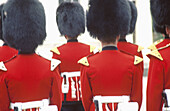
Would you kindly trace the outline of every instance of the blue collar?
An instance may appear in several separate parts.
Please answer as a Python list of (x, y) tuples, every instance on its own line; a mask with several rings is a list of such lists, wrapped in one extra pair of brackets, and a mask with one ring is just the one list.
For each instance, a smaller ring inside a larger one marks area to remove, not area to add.
[(119, 42), (127, 42), (126, 39), (119, 39)]
[(117, 50), (119, 49), (115, 46), (106, 46), (102, 48), (102, 51), (107, 50)]
[(8, 46), (5, 42), (3, 45), (4, 46)]
[(76, 39), (71, 39), (66, 42), (78, 42), (78, 40)]

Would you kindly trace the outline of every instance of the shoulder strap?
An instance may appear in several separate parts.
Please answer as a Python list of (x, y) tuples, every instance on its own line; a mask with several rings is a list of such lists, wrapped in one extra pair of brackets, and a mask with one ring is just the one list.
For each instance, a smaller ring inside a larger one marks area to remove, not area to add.
[(51, 59), (51, 71), (54, 71), (57, 66), (61, 63), (61, 61), (56, 59)]
[(1, 63), (0, 61), (0, 70), (5, 71), (7, 71), (7, 69), (2, 61)]
[(134, 61), (134, 65), (136, 65), (142, 62), (143, 60), (143, 58), (137, 56), (133, 57), (135, 58)]
[(89, 66), (89, 63), (87, 57), (84, 57), (78, 61), (78, 63), (86, 66)]
[(57, 47), (55, 47), (51, 49), (51, 51), (59, 55), (60, 55), (60, 53)]

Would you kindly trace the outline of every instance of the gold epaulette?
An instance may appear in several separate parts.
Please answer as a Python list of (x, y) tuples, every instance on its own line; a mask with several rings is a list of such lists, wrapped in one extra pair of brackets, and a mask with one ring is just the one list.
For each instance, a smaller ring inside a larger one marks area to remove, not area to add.
[(157, 50), (156, 46), (153, 44), (149, 46), (148, 49), (150, 49), (152, 51), (153, 50)]
[(161, 60), (162, 62), (163, 60), (163, 59), (161, 55), (158, 50), (154, 50), (152, 51), (146, 55), (151, 55)]
[(139, 46), (138, 45), (138, 49), (137, 52), (141, 52), (144, 48), (145, 47)]
[(92, 53), (93, 52), (95, 54), (99, 52), (101, 52), (102, 48), (100, 48), (90, 45), (90, 52)]
[(51, 51), (59, 55), (60, 55), (60, 53), (57, 47), (53, 47), (55, 48), (51, 49)]
[(51, 59), (51, 71), (54, 71), (57, 66), (61, 63), (61, 61), (56, 59)]
[(0, 70), (5, 71), (7, 71), (7, 69), (2, 61), (1, 63), (0, 61)]
[(166, 48), (170, 47), (170, 43), (164, 46), (154, 50), (147, 54), (147, 55), (151, 55), (156, 57), (161, 60), (163, 60), (163, 59), (160, 53), (159, 54), (159, 50), (162, 50)]
[(161, 40), (158, 40), (148, 47), (148, 49), (153, 50), (157, 50), (156, 45), (163, 41), (163, 39), (159, 39)]
[(134, 65), (136, 65), (142, 62), (143, 60), (144, 59), (138, 56), (135, 56), (134, 63)]
[(88, 57), (84, 57), (78, 61), (78, 63), (86, 66), (90, 66), (89, 65), (87, 58)]

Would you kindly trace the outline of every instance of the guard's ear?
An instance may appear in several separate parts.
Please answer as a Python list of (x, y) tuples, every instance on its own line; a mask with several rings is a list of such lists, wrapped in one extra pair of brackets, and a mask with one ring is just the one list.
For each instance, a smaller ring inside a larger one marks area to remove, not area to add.
[(165, 30), (166, 28), (166, 34), (169, 35), (170, 38), (170, 26), (166, 26)]
[(3, 10), (2, 13), (2, 21), (4, 21), (7, 17), (7, 12)]

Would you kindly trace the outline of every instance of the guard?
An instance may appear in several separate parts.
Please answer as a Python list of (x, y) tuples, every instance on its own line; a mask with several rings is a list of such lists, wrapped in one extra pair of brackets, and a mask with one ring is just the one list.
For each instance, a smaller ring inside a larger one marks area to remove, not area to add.
[(151, 52), (147, 55), (150, 59), (150, 64), (148, 74), (147, 94), (147, 111), (168, 111), (170, 110), (169, 106), (170, 108), (169, 100), (170, 102), (169, 96), (170, 98), (170, 82), (169, 78), (170, 74), (170, 63), (169, 59), (170, 53), (169, 55), (170, 45), (170, 9), (169, 4), (170, 6), (170, 1), (166, 0), (152, 0), (150, 1), (151, 7), (151, 12), (153, 19), (154, 24), (156, 31), (164, 35), (165, 37), (165, 39), (155, 43), (150, 46)]
[[(0, 62), (4, 62), (11, 59), (17, 55), (18, 53), (18, 51), (13, 48), (9, 47), (5, 42), (2, 47), (1, 45), (0, 48)], [(0, 40), (4, 41), (2, 35), (2, 15), (0, 14)], [(1, 4), (0, 7), (0, 11), (1, 12), (2, 12), (2, 9), (4, 4)]]
[(81, 86), (80, 77), (80, 64), (77, 63), (81, 58), (98, 52), (98, 49), (95, 47), (78, 42), (78, 39), (79, 35), (83, 34), (85, 30), (85, 17), (83, 7), (77, 2), (64, 2), (60, 4), (61, 5), (57, 8), (56, 19), (57, 23), (60, 34), (66, 38), (67, 39), (67, 43), (57, 47), (55, 47), (51, 50), (53, 53), (53, 58), (58, 60), (62, 62), (59, 66), (59, 71), (63, 79), (62, 80), (62, 107), (61, 111), (84, 111), (84, 109), (81, 100), (82, 94), (81, 96), (81, 91), (80, 84)]
[[(141, 46), (137, 46), (139, 45), (133, 44), (131, 43), (126, 41), (126, 32), (125, 34), (121, 35), (119, 40), (117, 46), (120, 51), (129, 55), (135, 56), (142, 61), (142, 63), (141, 61), (138, 65), (141, 70), (140, 72), (143, 74), (144, 68), (143, 63), (142, 59), (143, 60), (142, 50), (145, 49)], [(131, 8), (131, 18), (130, 25), (130, 29), (128, 33), (128, 34), (132, 34), (134, 32), (137, 19), (137, 9), (135, 5), (132, 1), (128, 1)]]
[(61, 78), (58, 72), (57, 67), (58, 64), (50, 64), (54, 62), (51, 62), (43, 58), (36, 54), (35, 55), (35, 50), (38, 45), (42, 44), (46, 37), (46, 33), (45, 24), (46, 26), (44, 9), (41, 3), (37, 0), (9, 0), (3, 7), (2, 25), (3, 31), (3, 35), (4, 41), (12, 47), (19, 51), (19, 55), (9, 61), (4, 63), (0, 63), (0, 110), (3, 111), (60, 111), (61, 107)]
[[(117, 110), (118, 111), (128, 108), (126, 111), (139, 111), (142, 101), (142, 77), (143, 75), (139, 72), (141, 71), (137, 65), (141, 62), (137, 57), (133, 56), (120, 52), (117, 48), (117, 43), (121, 35), (129, 32), (130, 22), (131, 18), (130, 9), (129, 3), (125, 0), (89, 0), (89, 9), (87, 13), (87, 29), (92, 37), (99, 39), (101, 42), (103, 47), (101, 52), (94, 55), (85, 57), (80, 60), (79, 63), (82, 64), (81, 73), (81, 78), (82, 98), (83, 104), (86, 111), (101, 111), (101, 110), (106, 111), (108, 110), (113, 111)], [(109, 101), (105, 98), (110, 98)]]

